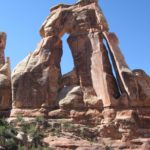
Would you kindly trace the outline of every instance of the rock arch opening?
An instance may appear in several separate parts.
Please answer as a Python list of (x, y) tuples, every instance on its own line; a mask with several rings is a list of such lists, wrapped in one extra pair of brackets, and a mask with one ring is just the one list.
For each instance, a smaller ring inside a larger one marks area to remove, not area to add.
[(121, 94), (121, 90), (119, 86), (118, 75), (116, 72), (115, 67), (113, 61), (115, 60), (112, 59), (112, 55), (109, 50), (109, 47), (106, 40), (104, 38), (103, 41), (105, 47), (108, 54), (108, 58), (111, 66), (113, 76), (114, 76), (117, 86), (116, 86), (119, 93), (118, 96), (118, 98)]
[(63, 75), (73, 70), (74, 66), (73, 56), (72, 55), (71, 51), (67, 42), (67, 38), (69, 37), (69, 34), (65, 34), (62, 36), (62, 40), (63, 54), (61, 60), (61, 71), (62, 75)]

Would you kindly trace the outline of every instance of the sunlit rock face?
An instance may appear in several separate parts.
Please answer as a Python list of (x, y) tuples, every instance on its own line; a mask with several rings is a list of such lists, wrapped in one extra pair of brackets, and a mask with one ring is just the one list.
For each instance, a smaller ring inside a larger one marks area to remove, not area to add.
[(4, 49), (5, 51), (6, 41), (6, 33), (2, 32), (0, 32), (0, 111), (7, 110), (11, 108), (11, 81), (10, 64), (9, 59), (8, 57), (5, 61)]
[[(107, 22), (98, 4), (97, 0), (81, 0), (73, 5), (69, 5), (61, 4), (51, 8), (51, 12), (42, 25), (40, 29), (40, 34), (42, 38), (38, 46), (34, 52), (30, 54), (22, 61), (17, 65), (12, 74), (12, 84), (13, 108), (39, 109), (44, 104), (50, 109), (60, 108), (70, 109), (74, 108), (73, 104), (77, 105), (80, 109), (87, 108), (93, 108), (100, 109), (108, 107), (120, 108), (141, 107), (145, 107), (150, 106), (150, 81), (149, 76), (145, 74), (142, 70), (137, 70), (133, 71), (129, 69), (118, 45), (118, 40), (115, 34), (110, 32)], [(65, 75), (61, 74), (60, 64), (63, 51), (61, 38), (65, 33), (69, 33), (69, 37), (67, 41), (71, 50), (75, 68), (69, 73)], [(77, 88), (78, 86), (78, 90), (73, 90)]]
[(22, 62), (17, 65), (12, 74), (13, 96), (13, 106), (19, 108), (40, 108), (43, 103), (45, 103), (49, 106), (51, 106), (56, 98), (58, 90), (59, 90), (59, 82), (61, 75), (60, 64), (61, 54), (62, 56), (61, 40), (56, 36), (48, 36), (44, 38), (43, 38), (39, 44), (39, 45), (35, 51), (24, 59)]

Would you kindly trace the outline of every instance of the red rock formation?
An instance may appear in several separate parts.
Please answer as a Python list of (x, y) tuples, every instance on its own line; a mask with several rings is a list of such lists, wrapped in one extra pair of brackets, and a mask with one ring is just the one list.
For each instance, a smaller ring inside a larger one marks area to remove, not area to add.
[(4, 51), (6, 44), (6, 34), (4, 32), (0, 32), (0, 64), (3, 65), (5, 64), (5, 60)]
[[(98, 5), (97, 0), (82, 0), (73, 5), (65, 5), (61, 4), (52, 8), (50, 14), (46, 19), (41, 27), (40, 32), (42, 39), (37, 49), (17, 65), (12, 75), (12, 80), (13, 104), (14, 108), (40, 109), (42, 105), (46, 105), (49, 108), (58, 108), (60, 103), (60, 108), (68, 107), (69, 110), (74, 108), (74, 106), (79, 106), (80, 109), (95, 108), (99, 109), (109, 107), (119, 108), (120, 107), (129, 108), (138, 106), (139, 107), (145, 107), (150, 106), (150, 81), (148, 76), (141, 70), (137, 70), (133, 71), (129, 69), (118, 45), (118, 40), (115, 34), (110, 32), (105, 18), (101, 10)], [(66, 75), (62, 76), (61, 73), (60, 63), (62, 54), (62, 49), (61, 38), (65, 32), (69, 34), (68, 43), (71, 49), (72, 54), (75, 66), (74, 70)], [(74, 90), (72, 95), (72, 88), (73, 88), (79, 87), (76, 94)], [(112, 68), (114, 68), (117, 77), (113, 75)], [(78, 93), (82, 93), (82, 97), (78, 96)], [(102, 41), (106, 41), (107, 45)], [(1, 61), (5, 62), (2, 58)], [(113, 64), (109, 63), (113, 61)]]
[(4, 51), (6, 43), (6, 34), (4, 32), (0, 32), (0, 111), (2, 111), (7, 110), (11, 108), (11, 80), (10, 65), (9, 58), (5, 59), (7, 60), (5, 61)]
[(107, 42), (111, 56), (115, 69), (117, 75), (117, 79), (119, 84), (120, 92), (121, 90), (121, 95), (126, 95), (126, 97), (128, 100), (128, 101), (125, 105), (128, 107), (149, 107), (150, 105), (150, 79), (148, 75), (142, 70), (130, 70), (126, 63), (124, 58), (119, 47), (118, 46), (118, 40), (115, 34), (113, 33), (103, 32), (103, 34)]
[[(109, 31), (108, 25), (102, 12), (98, 5), (97, 0), (81, 0), (73, 5), (67, 5), (61, 4), (51, 9), (51, 12), (44, 22), (40, 30), (40, 34), (43, 38), (35, 51), (27, 56), (24, 60), (17, 65), (12, 74), (13, 109), (11, 112), (11, 116), (15, 116), (19, 114), (30, 117), (42, 115), (54, 119), (59, 118), (71, 118), (73, 122), (93, 126), (96, 138), (107, 138), (106, 144), (111, 144), (113, 148), (126, 149), (138, 148), (140, 149), (149, 148), (150, 128), (150, 78), (143, 70), (130, 70), (119, 47), (117, 36)], [(75, 67), (72, 71), (62, 76), (61, 71), (60, 64), (62, 53), (63, 52), (61, 38), (65, 32), (69, 34), (68, 43), (70, 47), (74, 61)], [(45, 140), (56, 149), (63, 148), (71, 149), (73, 147), (82, 149), (81, 144), (83, 143), (85, 150), (87, 146), (90, 150), (91, 148), (88, 144), (80, 140), (77, 144), (75, 139), (70, 140), (67, 137), (63, 143), (61, 138), (55, 137), (59, 142), (52, 141), (47, 137)], [(3, 52), (5, 40), (2, 40), (0, 47), (0, 64), (4, 65), (4, 54)], [(2, 92), (1, 83), (7, 83), (0, 79), (0, 92)], [(97, 149), (100, 145), (95, 145), (95, 149)], [(113, 74), (113, 67), (116, 75)], [(92, 128), (90, 133), (93, 132), (93, 128)], [(5, 95), (0, 93), (0, 96)], [(0, 106), (4, 105), (3, 103)]]
[[(42, 26), (40, 30), (40, 33), (43, 38), (39, 46), (34, 53), (29, 55), (26, 59), (17, 66), (14, 71), (12, 76), (13, 92), (13, 97), (14, 107), (21, 108), (40, 108), (43, 103), (47, 103), (49, 107), (53, 107), (54, 102), (56, 99), (58, 92), (61, 87), (60, 78), (60, 68), (61, 48), (61, 44), (55, 44), (60, 42), (61, 36), (65, 33), (69, 33), (70, 35), (68, 39), (69, 46), (71, 48), (78, 80), (82, 90), (83, 94), (83, 99), (86, 105), (90, 107), (103, 107), (114, 106), (118, 103), (116, 100), (119, 96), (118, 88), (114, 77), (112, 71), (108, 56), (108, 53), (103, 43), (103, 38), (102, 31), (108, 31), (107, 23), (103, 15), (101, 10), (98, 6), (97, 1), (82, 1), (73, 5), (59, 5), (51, 9), (51, 13)], [(20, 92), (24, 90), (24, 94)]]
[(62, 53), (62, 51), (61, 40), (56, 36), (48, 36), (44, 38), (43, 38), (40, 43), (36, 50), (22, 61), (22, 62), (18, 64), (14, 70), (12, 77), (13, 91), (13, 107), (20, 108), (40, 108), (44, 103), (48, 105), (50, 108), (53, 104), (55, 99), (56, 99), (57, 93), (59, 89), (59, 82), (61, 70), (60, 69), (60, 61)]

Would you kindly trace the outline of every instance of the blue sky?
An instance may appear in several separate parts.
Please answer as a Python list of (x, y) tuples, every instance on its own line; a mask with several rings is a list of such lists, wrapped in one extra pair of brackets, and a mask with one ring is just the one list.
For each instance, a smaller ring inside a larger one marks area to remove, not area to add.
[[(120, 43), (120, 47), (125, 57), (127, 62), (131, 69), (139, 68), (144, 69), (150, 76), (150, 0), (99, 0), (100, 5), (109, 24), (110, 30), (116, 33), (119, 39)], [(6, 32), (8, 36), (7, 45), (5, 54), (10, 57), (12, 69), (16, 66), (17, 63), (27, 56), (29, 52), (34, 51), (37, 45), (41, 38), (39, 34), (39, 29), (42, 23), (49, 14), (49, 8), (59, 3), (64, 3), (71, 4), (76, 2), (76, 0), (0, 0), (0, 31)], [(63, 73), (67, 72), (72, 69), (73, 65), (72, 58), (68, 46), (65, 41), (63, 46), (64, 52), (61, 65), (62, 65), (62, 71)], [(64, 42), (68, 36), (63, 36), (63, 40)]]

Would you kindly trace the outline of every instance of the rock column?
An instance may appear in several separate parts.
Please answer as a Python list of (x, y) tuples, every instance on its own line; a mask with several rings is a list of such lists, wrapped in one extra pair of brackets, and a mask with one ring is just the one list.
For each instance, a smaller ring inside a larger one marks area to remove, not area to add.
[(0, 66), (4, 65), (5, 64), (5, 60), (4, 51), (6, 44), (6, 34), (4, 32), (0, 32)]
[(56, 36), (48, 36), (44, 38), (43, 38), (40, 43), (36, 50), (32, 54), (28, 55), (24, 61), (20, 62), (14, 70), (12, 74), (13, 98), (13, 104), (14, 108), (39, 108), (43, 105), (41, 104), (45, 104), (49, 107), (53, 107), (53, 103), (56, 98), (57, 94), (57, 92), (59, 89), (59, 79), (61, 75), (60, 67), (60, 63), (62, 52), (62, 44), (60, 39)]
[(9, 58), (5, 59), (7, 60), (5, 61), (4, 51), (6, 43), (6, 34), (4, 32), (0, 32), (0, 111), (2, 111), (7, 110), (11, 108), (11, 78), (10, 65)]
[[(95, 90), (92, 92), (92, 94), (90, 89), (90, 94), (94, 95), (94, 91), (97, 97), (97, 100), (101, 100), (103, 101), (103, 105), (104, 107), (111, 106), (115, 106), (117, 103), (116, 99), (119, 97), (119, 94), (116, 82), (112, 72), (111, 66), (109, 60), (107, 51), (103, 43), (103, 39), (101, 33), (97, 32), (93, 33), (89, 33), (80, 35), (71, 35), (68, 40), (68, 42), (72, 51), (76, 69), (80, 80), (80, 84), (83, 89), (92, 88)], [(92, 102), (92, 99), (89, 100)]]

